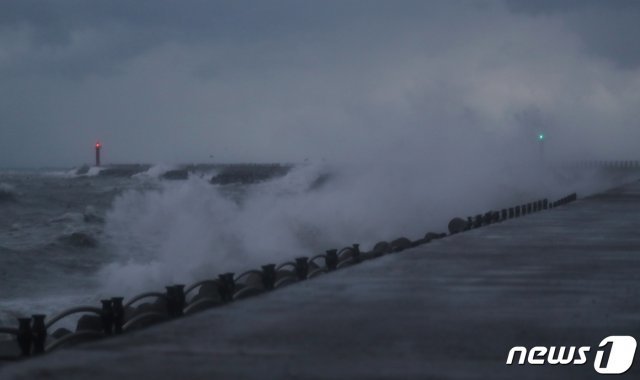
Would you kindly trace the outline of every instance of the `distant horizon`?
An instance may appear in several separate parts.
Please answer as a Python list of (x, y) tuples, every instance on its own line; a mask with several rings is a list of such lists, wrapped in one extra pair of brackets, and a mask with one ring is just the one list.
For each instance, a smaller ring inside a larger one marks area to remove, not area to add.
[[(225, 162), (222, 161), (218, 162), (183, 162), (179, 163), (161, 162), (154, 163), (142, 162), (111, 162), (103, 163), (99, 166), (104, 168), (121, 166), (144, 166), (153, 167), (161, 165), (174, 166), (178, 168), (193, 166), (214, 166), (237, 165), (298, 165), (312, 163), (330, 163), (325, 161), (280, 162), (266, 162), (248, 161), (244, 162), (240, 161), (231, 161)], [(93, 163), (85, 163), (81, 164), (60, 166), (0, 166), (0, 171), (21, 170), (31, 171), (52, 170), (71, 170), (86, 167), (93, 168), (97, 166)], [(603, 158), (601, 159), (554, 161), (550, 163), (561, 165), (566, 164), (591, 163), (618, 163), (625, 162), (640, 163), (640, 158), (609, 159)], [(344, 162), (331, 162), (330, 164), (338, 165), (346, 163)]]

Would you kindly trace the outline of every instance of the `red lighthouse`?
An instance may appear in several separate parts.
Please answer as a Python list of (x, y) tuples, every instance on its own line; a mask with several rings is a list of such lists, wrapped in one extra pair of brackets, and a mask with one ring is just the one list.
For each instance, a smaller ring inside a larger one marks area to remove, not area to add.
[(101, 162), (100, 160), (100, 156), (101, 146), (102, 146), (100, 142), (96, 142), (95, 147), (95, 166), (99, 167)]

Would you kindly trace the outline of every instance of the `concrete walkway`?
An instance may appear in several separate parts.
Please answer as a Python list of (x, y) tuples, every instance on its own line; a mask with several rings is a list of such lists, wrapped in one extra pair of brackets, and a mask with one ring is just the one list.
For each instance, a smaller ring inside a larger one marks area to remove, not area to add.
[[(135, 333), (59, 352), (4, 367), (0, 379), (388, 379), (582, 379), (599, 377), (592, 366), (599, 341), (610, 335), (631, 335), (640, 341), (640, 182), (562, 207), (456, 235), (404, 252), (376, 259), (270, 293)], [(511, 346), (539, 346), (591, 346), (587, 364), (559, 366), (504, 365)], [(631, 370), (619, 378), (640, 378), (640, 351)]]

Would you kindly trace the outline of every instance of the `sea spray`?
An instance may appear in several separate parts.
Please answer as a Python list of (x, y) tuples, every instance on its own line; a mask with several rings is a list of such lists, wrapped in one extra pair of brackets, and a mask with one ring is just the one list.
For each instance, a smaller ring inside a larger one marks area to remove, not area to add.
[(140, 290), (177, 281), (192, 281), (196, 278), (210, 276), (222, 271), (237, 270), (269, 260), (288, 258), (297, 251), (302, 252), (306, 249), (295, 236), (295, 228), (291, 228), (285, 209), (281, 212), (275, 211), (273, 202), (280, 197), (296, 196), (282, 193), (278, 187), (264, 192), (246, 194), (240, 198), (228, 187), (213, 186), (205, 179), (192, 175), (187, 181), (163, 183), (160, 189), (147, 191), (130, 191), (117, 198), (112, 209), (106, 216), (105, 234), (119, 260), (105, 268), (102, 273), (108, 286), (124, 292), (130, 289)]
[(438, 171), (418, 163), (398, 167), (396, 163), (386, 165), (343, 164), (339, 166), (323, 164), (298, 165), (285, 176), (250, 186), (215, 186), (199, 176), (191, 176), (187, 181), (163, 182), (158, 189), (128, 191), (117, 198), (106, 217), (105, 234), (108, 245), (117, 258), (100, 272), (101, 278), (108, 292), (122, 294), (162, 287), (171, 283), (188, 283), (229, 271), (241, 271), (271, 262), (281, 262), (299, 256), (321, 253), (327, 249), (359, 242), (368, 250), (376, 241), (394, 239), (400, 236), (419, 239), (428, 231), (444, 231), (447, 221), (454, 216), (465, 216), (528, 201), (546, 196), (553, 197), (576, 189), (583, 194), (602, 188), (605, 182), (592, 171), (570, 176), (563, 171), (544, 166), (512, 164), (488, 165), (460, 162)]
[(161, 164), (157, 164), (152, 166), (147, 170), (143, 172), (133, 175), (132, 178), (149, 179), (156, 179), (161, 178), (161, 176), (170, 171), (178, 168), (178, 165)]

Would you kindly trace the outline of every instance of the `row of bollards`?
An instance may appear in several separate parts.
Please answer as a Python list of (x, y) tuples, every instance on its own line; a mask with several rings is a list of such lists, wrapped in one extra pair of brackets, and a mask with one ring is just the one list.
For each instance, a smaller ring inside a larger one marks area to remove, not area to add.
[[(329, 250), (324, 254), (313, 258), (299, 257), (278, 266), (274, 264), (263, 265), (260, 270), (250, 270), (238, 276), (231, 272), (221, 274), (215, 279), (201, 281), (188, 287), (182, 284), (167, 286), (164, 293), (154, 292), (143, 293), (133, 297), (126, 304), (123, 297), (101, 300), (101, 308), (85, 306), (71, 308), (47, 319), (45, 315), (40, 314), (18, 319), (18, 328), (0, 328), (0, 333), (14, 335), (19, 349), (19, 357), (13, 358), (0, 357), (0, 359), (17, 359), (37, 355), (63, 346), (118, 334), (166, 320), (180, 317), (213, 306), (223, 305), (238, 299), (276, 289), (295, 282), (305, 280), (318, 274), (336, 270), (348, 261), (351, 264), (359, 262), (360, 254), (358, 243), (339, 251), (335, 249)], [(75, 333), (61, 327), (49, 335), (51, 328), (59, 321), (69, 316), (80, 313), (84, 315), (77, 322)], [(147, 299), (155, 299), (154, 303), (144, 303), (137, 307), (133, 306), (138, 302)], [(196, 290), (200, 291), (191, 299), (187, 301), (188, 294)], [(321, 265), (316, 262), (321, 258), (325, 259)]]
[(455, 234), (484, 226), (505, 221), (509, 219), (518, 218), (522, 216), (560, 206), (577, 200), (577, 194), (573, 193), (554, 202), (549, 202), (546, 198), (532, 202), (503, 209), (499, 211), (492, 210), (483, 214), (479, 214), (474, 217), (467, 217), (466, 220), (458, 217), (451, 220), (448, 225), (449, 234)]
[[(361, 252), (359, 244), (354, 244), (340, 250), (332, 249), (311, 258), (299, 257), (279, 265), (267, 264), (258, 269), (247, 271), (237, 276), (231, 272), (220, 274), (217, 278), (199, 281), (187, 287), (182, 284), (167, 286), (164, 292), (150, 292), (137, 295), (125, 302), (123, 296), (102, 300), (100, 308), (85, 306), (68, 309), (48, 319), (42, 314), (34, 315), (30, 318), (18, 318), (18, 329), (0, 328), (0, 333), (14, 334), (19, 350), (19, 356), (10, 359), (25, 358), (70, 345), (114, 335), (197, 312), (212, 307), (224, 305), (234, 301), (274, 290), (296, 282), (302, 281), (386, 254), (394, 253), (446, 237), (448, 234), (428, 232), (423, 238), (414, 241), (401, 237), (390, 242), (380, 241), (368, 252)], [(487, 225), (522, 216), (575, 201), (577, 197), (575, 193), (551, 203), (545, 199), (496, 211), (490, 211), (466, 219), (454, 218), (448, 224), (450, 235)], [(75, 333), (61, 327), (49, 335), (53, 325), (64, 318), (79, 313), (83, 314), (77, 323)], [(150, 299), (155, 300), (134, 306), (141, 301)]]
[(623, 161), (585, 161), (577, 163), (577, 167), (592, 168), (603, 168), (626, 169), (640, 169), (640, 161), (634, 160), (627, 160)]

